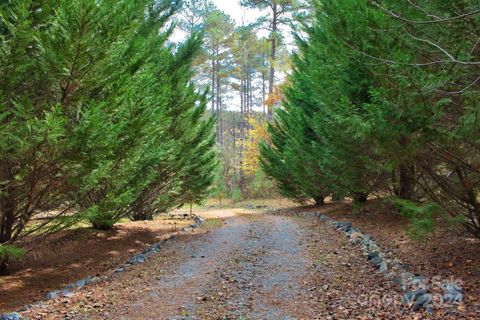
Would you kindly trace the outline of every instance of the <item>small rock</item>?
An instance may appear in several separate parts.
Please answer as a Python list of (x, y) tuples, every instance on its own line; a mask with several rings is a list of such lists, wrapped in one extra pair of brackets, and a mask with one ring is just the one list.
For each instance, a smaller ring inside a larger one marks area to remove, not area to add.
[(401, 274), (402, 278), (406, 281), (412, 281), (415, 276), (415, 275), (409, 272), (405, 272)]
[(432, 294), (423, 294), (419, 296), (418, 296), (416, 301), (413, 307), (414, 310), (418, 310), (422, 308), (422, 307), (425, 308), (430, 304), (432, 303), (433, 299), (433, 298)]
[(378, 256), (377, 256), (371, 260), (370, 261), (372, 264), (379, 268), (380, 267), (382, 263), (384, 263), (383, 259)]
[(348, 232), (352, 227), (352, 223), (348, 222), (339, 222), (335, 224), (336, 228), (345, 232)]
[(450, 293), (459, 293), (463, 292), (463, 289), (458, 285), (454, 283), (446, 283), (445, 285), (444, 283), (442, 287), (444, 288), (445, 292)]
[(392, 281), (393, 281), (393, 283), (401, 287), (404, 285), (404, 282), (402, 278), (398, 277), (394, 277)]
[(60, 292), (58, 291), (50, 291), (52, 292), (47, 293), (46, 298), (46, 300), (52, 300), (58, 298), (58, 296)]
[(68, 284), (68, 286), (67, 284), (63, 290), (71, 291), (72, 290), (76, 288), (76, 285), (74, 284)]
[(452, 303), (456, 302), (460, 303), (463, 302), (463, 294), (461, 293), (448, 293), (444, 295), (443, 298), (446, 303)]
[(370, 261), (374, 259), (375, 258), (380, 258), (379, 252), (375, 251), (373, 252), (369, 252), (368, 255), (368, 260)]
[(409, 304), (415, 301), (421, 296), (427, 293), (426, 292), (426, 291), (422, 289), (419, 289), (419, 290), (408, 292), (404, 294), (403, 299), (402, 299), (405, 304)]
[(150, 255), (155, 254), (159, 252), (159, 249), (153, 246), (147, 248), (142, 251), (143, 254)]
[(83, 279), (80, 280), (75, 283), (75, 284), (78, 288), (82, 288), (87, 285), (91, 283), (93, 278), (89, 276), (87, 278)]
[(142, 254), (139, 254), (131, 258), (128, 262), (129, 263), (133, 265), (135, 265), (142, 264), (146, 262), (146, 256)]
[(384, 262), (382, 262), (379, 267), (379, 271), (382, 273), (386, 273), (388, 271), (388, 267), (386, 263)]
[(2, 314), (0, 320), (20, 320), (22, 319), (18, 313), (9, 313), (11, 314), (4, 313), (6, 314)]
[(413, 286), (423, 287), (426, 286), (426, 277), (424, 276), (415, 276), (412, 280), (411, 282)]
[(114, 270), (114, 273), (121, 273), (125, 272), (125, 268), (121, 267), (123, 268), (118, 268)]
[(71, 291), (65, 290), (63, 290), (62, 293), (63, 297), (70, 298), (74, 296), (74, 295)]
[(350, 241), (355, 244), (356, 244), (360, 243), (363, 237), (363, 234), (360, 232), (352, 232), (350, 235)]

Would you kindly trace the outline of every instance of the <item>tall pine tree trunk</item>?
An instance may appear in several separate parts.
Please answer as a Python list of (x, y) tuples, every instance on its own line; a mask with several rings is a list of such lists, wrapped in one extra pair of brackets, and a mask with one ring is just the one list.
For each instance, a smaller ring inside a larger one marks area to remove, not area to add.
[[(270, 58), (269, 81), (269, 95), (270, 97), (274, 94), (275, 76), (275, 72), (276, 50), (276, 44), (277, 46), (276, 40), (278, 28), (278, 6), (274, 1), (273, 6), (273, 11), (272, 28), (271, 41)], [(271, 120), (273, 112), (273, 106), (269, 106), (267, 114), (267, 120)]]
[(218, 138), (219, 143), (223, 145), (223, 126), (222, 111), (221, 90), (221, 85), (220, 78), (218, 74), (218, 63), (217, 61), (217, 65), (216, 86), (216, 98), (217, 118), (217, 124), (218, 128), (217, 132)]
[(212, 65), (211, 84), (211, 88), (212, 92), (211, 94), (212, 114), (215, 114), (215, 92), (216, 74), (216, 63), (214, 58), (212, 58)]
[(353, 194), (353, 198), (355, 202), (362, 203), (366, 203), (368, 200), (368, 194), (363, 192), (356, 192)]
[(267, 117), (266, 105), (265, 100), (266, 102), (266, 77), (264, 72), (262, 72), (262, 97), (263, 113), (264, 117)]

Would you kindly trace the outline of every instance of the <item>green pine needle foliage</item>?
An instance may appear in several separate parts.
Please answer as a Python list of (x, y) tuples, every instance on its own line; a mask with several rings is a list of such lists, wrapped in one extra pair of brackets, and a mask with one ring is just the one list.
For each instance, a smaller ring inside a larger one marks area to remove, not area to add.
[(411, 237), (418, 240), (422, 240), (434, 232), (437, 224), (437, 220), (445, 213), (438, 204), (430, 202), (423, 204), (419, 204), (403, 199), (394, 199), (393, 201), (399, 212), (409, 220), (410, 224), (408, 227), (408, 232)]
[(25, 252), (26, 251), (21, 248), (11, 245), (0, 245), (0, 261), (3, 261), (8, 260), (21, 258), (25, 253)]
[[(475, 236), (480, 237), (480, 154), (478, 93), (480, 89), (478, 31), (480, 24), (477, 1), (469, 0), (462, 1), (459, 7), (455, 1), (421, 1), (315, 0), (312, 20), (304, 25), (303, 31), (296, 35), (298, 49), (292, 56), (293, 69), (284, 88), (283, 105), (279, 107), (269, 128), (272, 143), (261, 146), (261, 162), (265, 173), (274, 179), (283, 195), (302, 202), (332, 194), (365, 200), (368, 194), (394, 195), (406, 200), (422, 199), (437, 204)], [(418, 213), (412, 223), (420, 233), (429, 233), (434, 227), (430, 207), (422, 207), (420, 211), (410, 209), (406, 211)]]
[[(180, 45), (169, 42), (174, 26), (172, 17), (180, 8), (180, 1), (159, 0), (41, 0), (8, 0), (0, 5), (0, 215), (0, 243), (16, 243), (26, 237), (35, 237), (69, 227), (83, 220), (100, 229), (109, 229), (122, 218), (142, 219), (183, 204), (201, 202), (207, 195), (209, 187), (213, 182), (217, 159), (214, 135), (215, 120), (206, 114), (207, 93), (198, 91), (192, 81), (194, 74), (192, 64), (202, 48), (202, 34), (193, 33)], [(30, 223), (36, 214), (47, 211), (58, 212), (39, 224)]]

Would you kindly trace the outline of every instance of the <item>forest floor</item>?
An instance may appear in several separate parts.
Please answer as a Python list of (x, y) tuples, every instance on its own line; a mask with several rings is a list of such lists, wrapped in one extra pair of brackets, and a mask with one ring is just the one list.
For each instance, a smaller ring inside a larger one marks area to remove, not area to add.
[[(283, 216), (269, 215), (259, 210), (210, 208), (199, 213), (208, 219), (205, 227), (188, 234), (183, 234), (165, 243), (160, 253), (148, 260), (146, 264), (137, 266), (121, 274), (112, 275), (102, 282), (78, 292), (71, 298), (63, 298), (35, 307), (23, 315), (30, 319), (160, 319), (179, 320), (208, 319), (237, 320), (256, 319), (260, 320), (327, 319), (478, 319), (477, 292), (467, 285), (467, 306), (463, 305), (447, 312), (440, 310), (432, 315), (417, 313), (398, 305), (402, 295), (397, 287), (388, 281), (367, 262), (357, 247), (350, 244), (344, 235), (317, 220), (295, 217), (295, 210), (310, 210), (310, 208), (293, 209), (291, 215)], [(399, 245), (414, 249), (416, 245), (403, 238), (400, 223), (390, 229), (377, 231), (379, 243), (384, 240), (387, 246), (395, 246), (396, 239), (403, 239)], [(327, 214), (352, 220), (367, 232), (376, 231), (361, 219), (350, 215), (348, 204), (326, 206), (322, 210)], [(412, 269), (428, 270), (423, 266), (430, 256), (420, 257), (421, 252), (407, 261), (413, 260)], [(459, 265), (461, 275), (469, 277), (464, 281), (478, 281), (478, 274), (470, 274)], [(408, 249), (399, 250), (401, 258), (409, 256)], [(432, 268), (439, 263), (438, 259), (426, 262)], [(382, 238), (388, 232), (393, 232), (393, 236)], [(477, 260), (480, 255), (472, 251)], [(367, 215), (374, 220), (374, 214)]]

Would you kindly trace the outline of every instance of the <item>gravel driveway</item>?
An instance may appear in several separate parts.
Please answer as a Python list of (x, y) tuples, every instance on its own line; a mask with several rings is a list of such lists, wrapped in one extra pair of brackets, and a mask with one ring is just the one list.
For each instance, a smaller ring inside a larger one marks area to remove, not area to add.
[(398, 299), (396, 288), (375, 271), (355, 247), (349, 244), (344, 236), (325, 225), (313, 220), (280, 216), (264, 215), (252, 212), (240, 215), (238, 211), (230, 211), (219, 219), (222, 225), (211, 228), (202, 229), (192, 234), (186, 234), (167, 241), (158, 255), (122, 274), (111, 276), (108, 280), (78, 293), (73, 297), (50, 302), (30, 310), (23, 315), (31, 319), (207, 319), (231, 320), (259, 319), (264, 320), (325, 319), (413, 319), (420, 316), (391, 303), (378, 301), (384, 297)]

